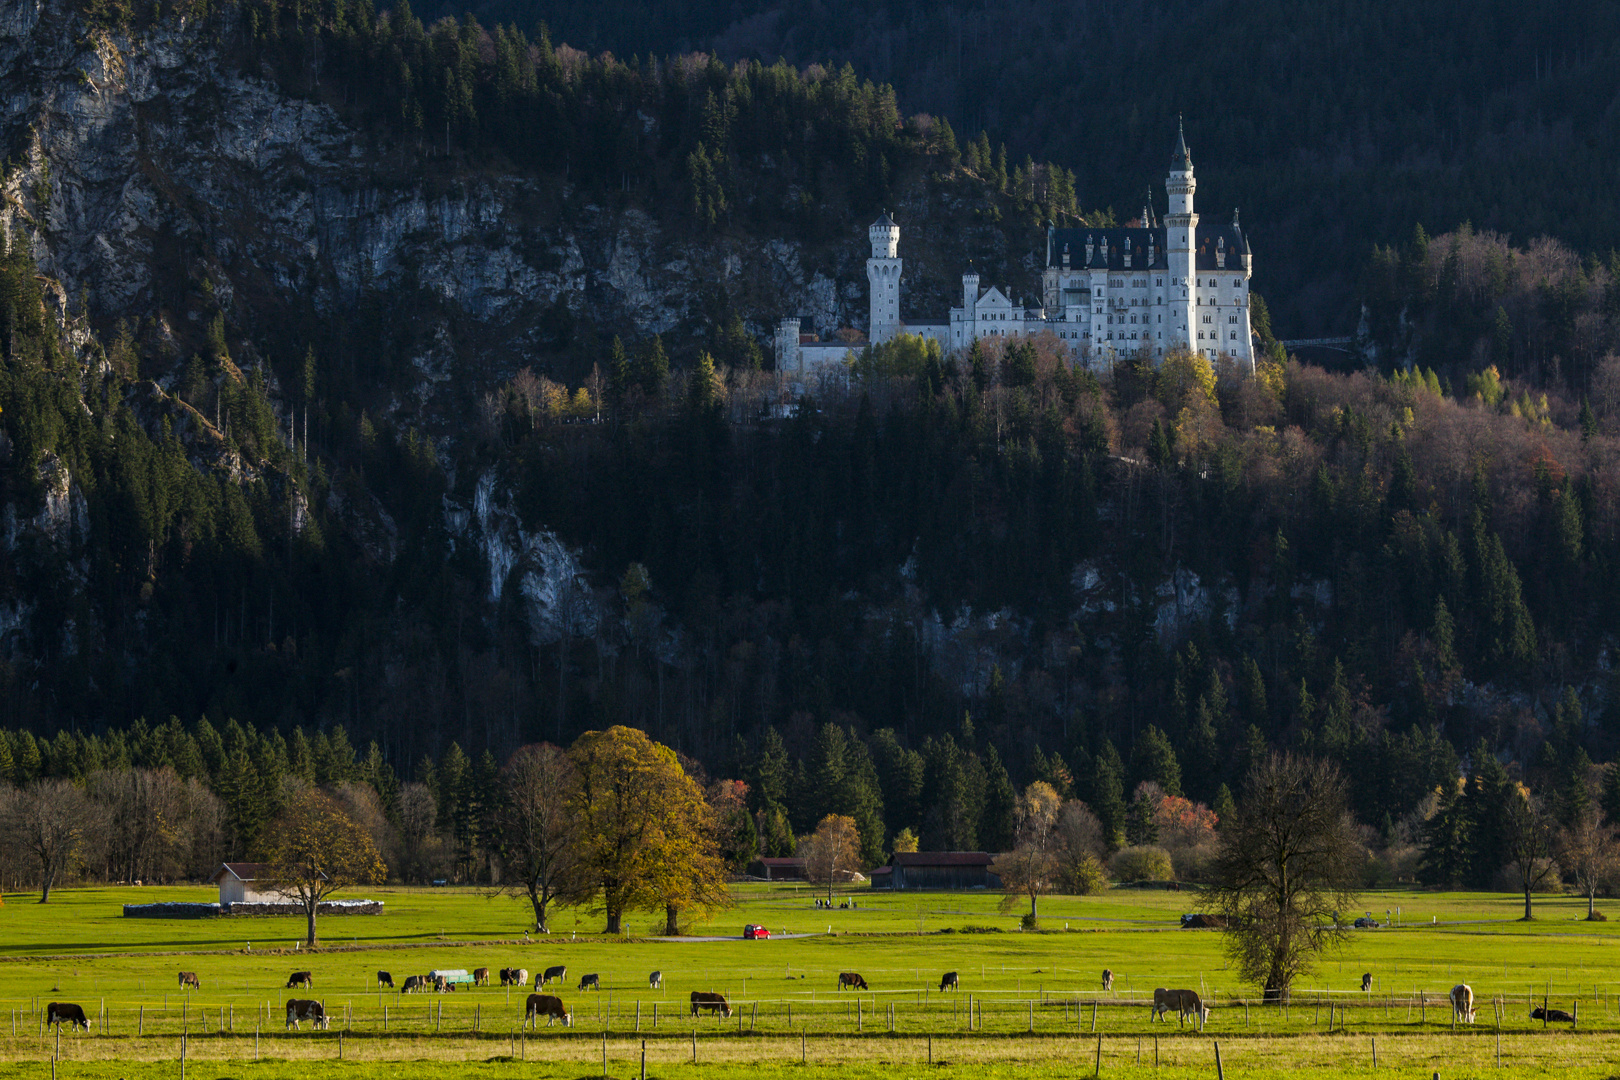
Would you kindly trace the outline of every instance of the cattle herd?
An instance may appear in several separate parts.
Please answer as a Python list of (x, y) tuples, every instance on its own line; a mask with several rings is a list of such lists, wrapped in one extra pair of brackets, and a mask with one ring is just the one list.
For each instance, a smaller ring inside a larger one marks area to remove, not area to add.
[[(1149, 1020), (1156, 1021), (1174, 1010), (1183, 1026), (1190, 1015), (1198, 1025), (1208, 1021), (1210, 1008), (1195, 990), (1155, 988)], [(572, 1013), (559, 997), (538, 992), (527, 995), (525, 1023), (535, 1023), (544, 1015), (548, 1027), (558, 1020), (567, 1028), (572, 1025)], [(315, 1029), (326, 1030), (329, 1022), (321, 1001), (290, 998), (286, 1003), (286, 1026), (297, 1031), (306, 1020)], [(88, 1031), (91, 1023), (80, 1005), (51, 1001), (46, 1010), (46, 1025), (66, 1025)], [(733, 1012), (724, 994), (693, 990), (690, 995), (690, 1015), (696, 1017), (703, 1012), (728, 1019)], [(1474, 1023), (1476, 1015), (1474, 992), (1468, 984), (1459, 984), (1450, 991), (1453, 1022)], [(453, 991), (456, 984), (440, 974), (405, 976), (400, 993)], [(533, 986), (537, 992), (552, 981), (565, 985), (567, 966), (557, 965), (536, 973)], [(529, 978), (527, 968), (498, 968), (499, 985), (527, 987)], [(1531, 1011), (1530, 1019), (1575, 1024), (1575, 1017), (1571, 1013), (1542, 1006)], [(836, 989), (870, 990), (869, 985), (860, 973), (839, 972)], [(284, 988), (313, 988), (313, 973), (307, 970), (291, 972)], [(601, 989), (599, 973), (587, 973), (580, 978), (575, 992)], [(201, 989), (198, 973), (184, 970), (177, 975), (182, 989)], [(957, 971), (944, 972), (939, 985), (940, 991), (961, 989)], [(473, 969), (470, 980), (478, 987), (490, 984), (490, 968)], [(376, 986), (395, 988), (391, 973), (379, 970), (376, 974)], [(652, 971), (647, 979), (650, 989), (662, 988), (663, 971)], [(1104, 992), (1113, 990), (1114, 972), (1104, 968), (1101, 981)], [(1370, 992), (1374, 978), (1370, 972), (1361, 977), (1361, 991)]]

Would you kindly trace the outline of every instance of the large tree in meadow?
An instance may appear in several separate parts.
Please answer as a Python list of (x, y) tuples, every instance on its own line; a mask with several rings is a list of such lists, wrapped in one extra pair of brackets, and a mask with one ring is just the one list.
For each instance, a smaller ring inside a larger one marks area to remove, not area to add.
[(801, 846), (801, 855), (806, 861), (806, 877), (812, 884), (827, 886), (829, 903), (832, 898), (834, 884), (851, 880), (860, 863), (861, 836), (855, 820), (847, 815), (827, 814)]
[(1052, 890), (1057, 876), (1059, 839), (1057, 828), (1062, 802), (1054, 789), (1045, 781), (1034, 781), (1016, 800), (1016, 843), (1011, 851), (1001, 854), (991, 866), (991, 871), (998, 875), (1011, 901), (1020, 895), (1028, 896), (1031, 905), (1027, 920), (1032, 925), (1038, 916), (1038, 896)]
[(1362, 855), (1348, 808), (1346, 780), (1330, 762), (1288, 754), (1272, 754), (1249, 769), (1235, 814), (1221, 826), (1212, 901), (1227, 918), (1226, 949), (1241, 977), (1262, 987), (1265, 1002), (1286, 1002), (1293, 979), (1310, 969), (1319, 953), (1342, 939), (1339, 914), (1354, 908), (1356, 875)]
[(497, 817), (501, 827), (498, 838), (505, 874), (505, 889), (523, 892), (532, 906), (536, 931), (548, 933), (548, 911), (554, 903), (579, 901), (587, 891), (580, 867), (579, 824), (570, 806), (577, 784), (576, 770), (568, 754), (553, 744), (524, 745), (514, 753), (501, 773), (501, 804)]
[(349, 817), (334, 799), (313, 787), (299, 790), (287, 799), (281, 812), (261, 838), (258, 855), (264, 865), (260, 878), (269, 888), (297, 902), (307, 915), (307, 946), (316, 946), (318, 904), (331, 894), (354, 885), (381, 884), (388, 873), (369, 831)]
[(577, 823), (580, 869), (606, 916), (605, 933), (621, 934), (626, 910), (666, 909), (666, 932), (677, 932), (676, 918), (682, 908), (718, 906), (726, 902), (724, 868), (716, 852), (710, 815), (699, 786), (682, 770), (674, 751), (633, 728), (616, 725), (604, 731), (585, 732), (569, 749), (577, 780), (568, 806)]

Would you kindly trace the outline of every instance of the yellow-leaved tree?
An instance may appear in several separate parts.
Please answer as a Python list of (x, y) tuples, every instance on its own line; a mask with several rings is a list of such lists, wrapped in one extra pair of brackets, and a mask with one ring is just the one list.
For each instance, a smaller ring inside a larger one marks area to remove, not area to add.
[(259, 844), (260, 878), (272, 890), (294, 900), (302, 906), (307, 918), (307, 946), (317, 945), (317, 915), (320, 902), (330, 894), (353, 885), (379, 884), (386, 880), (387, 870), (369, 833), (346, 814), (336, 801), (316, 788), (303, 788), (290, 797), (275, 821), (265, 831)]
[(1038, 895), (1052, 890), (1058, 871), (1057, 849), (1058, 845), (1057, 827), (1062, 801), (1053, 788), (1044, 781), (1035, 781), (1018, 797), (1015, 811), (1017, 824), (1016, 845), (1012, 851), (1000, 855), (989, 869), (1000, 877), (1009, 901), (1020, 895), (1027, 895), (1031, 905), (1025, 923), (1032, 928), (1038, 916)]
[(729, 903), (723, 864), (719, 856), (709, 811), (700, 788), (681, 767), (674, 751), (633, 728), (618, 726), (582, 734), (568, 752), (574, 763), (576, 783), (570, 804), (577, 826), (578, 864), (606, 918), (605, 933), (620, 934), (625, 911), (666, 909), (666, 932), (678, 934), (678, 915), (683, 909), (719, 907)]
[(830, 903), (835, 883), (851, 881), (860, 864), (860, 834), (856, 823), (851, 816), (830, 814), (822, 819), (814, 833), (803, 842), (800, 853), (806, 860), (806, 876), (813, 884), (826, 886)]

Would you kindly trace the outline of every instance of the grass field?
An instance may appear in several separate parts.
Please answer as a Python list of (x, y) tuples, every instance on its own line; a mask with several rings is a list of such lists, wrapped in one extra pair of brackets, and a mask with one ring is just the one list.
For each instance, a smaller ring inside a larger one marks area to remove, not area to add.
[[(1179, 912), (1198, 909), (1197, 894), (1116, 890), (1100, 897), (1043, 900), (1043, 933), (1022, 933), (989, 893), (855, 894), (857, 910), (820, 910), (803, 888), (749, 885), (736, 889), (737, 905), (697, 934), (735, 936), (746, 921), (809, 936), (769, 941), (656, 939), (651, 915), (631, 919), (632, 938), (603, 938), (598, 915), (565, 913), (552, 936), (524, 942), (525, 905), (460, 889), (374, 889), (385, 915), (322, 917), (323, 949), (296, 953), (301, 918), (123, 919), (122, 903), (212, 899), (212, 891), (195, 887), (61, 890), (43, 907), (30, 895), (7, 895), (0, 915), (0, 1076), (39, 1076), (58, 1044), (39, 1022), (46, 1001), (72, 1001), (104, 1019), (89, 1034), (62, 1034), (58, 1075), (92, 1077), (172, 1076), (184, 1034), (188, 1069), (199, 1077), (427, 1075), (447, 1066), (493, 1076), (601, 1077), (605, 1042), (609, 1076), (639, 1076), (644, 1039), (649, 1076), (709, 1076), (720, 1067), (744, 1076), (893, 1076), (896, 1068), (996, 1075), (1092, 1075), (1100, 1048), (1103, 1075), (1152, 1072), (1162, 1076), (1214, 1076), (1217, 1042), (1229, 1077), (1370, 1075), (1375, 1040), (1380, 1069), (1406, 1075), (1470, 1075), (1496, 1067), (1499, 1006), (1502, 1068), (1507, 1074), (1613, 1078), (1620, 1070), (1620, 924), (1584, 923), (1584, 904), (1560, 898), (1539, 901), (1536, 922), (1518, 923), (1519, 901), (1494, 894), (1379, 893), (1362, 901), (1379, 918), (1400, 907), (1404, 926), (1358, 933), (1299, 987), (1289, 1009), (1261, 1008), (1226, 968), (1217, 932), (1178, 930)], [(566, 963), (574, 1025), (520, 1033), (524, 993), (489, 987), (442, 995), (402, 995), (376, 989), (379, 968), (402, 977), (436, 968), (521, 966), (531, 971)], [(1148, 1020), (1155, 985), (1199, 988), (1215, 1008), (1203, 1032)], [(285, 1032), (282, 1011), (288, 972), (313, 970), (314, 991), (334, 1021), (328, 1032)], [(1547, 994), (1566, 1011), (1578, 1004), (1579, 1032), (1529, 1021), (1529, 999)], [(1479, 1023), (1452, 1031), (1446, 993), (1463, 980), (1475, 990)], [(692, 1023), (685, 1002), (692, 989), (722, 991), (736, 1012)], [(838, 992), (836, 975), (859, 970), (872, 989)], [(203, 989), (182, 994), (175, 974), (196, 970)], [(601, 975), (601, 993), (573, 989), (585, 972)], [(959, 971), (961, 991), (939, 993), (939, 975)], [(1102, 995), (1098, 977), (1105, 966), (1117, 973), (1113, 993)], [(665, 972), (661, 991), (647, 987), (652, 970)], [(1359, 991), (1363, 971), (1374, 975), (1373, 993)]]

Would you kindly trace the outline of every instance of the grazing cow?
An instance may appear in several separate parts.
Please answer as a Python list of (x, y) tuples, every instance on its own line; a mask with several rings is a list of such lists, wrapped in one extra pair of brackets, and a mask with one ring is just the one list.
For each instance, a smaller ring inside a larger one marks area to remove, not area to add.
[(379, 986), (385, 985), (392, 990), (395, 985), (390, 972), (379, 970), (376, 974), (376, 979)]
[(401, 994), (408, 993), (424, 991), (428, 985), (425, 976), (415, 975), (411, 975), (406, 977), (400, 990)]
[(1111, 992), (1114, 979), (1114, 973), (1109, 969), (1105, 968), (1102, 974), (1102, 988), (1104, 992)]
[(1202, 1002), (1197, 992), (1187, 989), (1173, 989), (1156, 988), (1154, 992), (1153, 1009), (1149, 1019), (1156, 1020), (1162, 1015), (1166, 1015), (1173, 1007), (1178, 1013), (1178, 1021), (1184, 1025), (1186, 1017), (1191, 1014), (1201, 1021), (1207, 1021), (1209, 1010)]
[(180, 988), (184, 988), (188, 987), (195, 988), (200, 990), (200, 982), (195, 972), (180, 971), (178, 975)]
[(311, 1022), (313, 1027), (325, 1030), (328, 1026), (328, 1020), (322, 1004), (318, 1001), (301, 999), (289, 999), (286, 1003), (286, 1026), (298, 1030), (300, 1021), (307, 1020)]
[(68, 1023), (70, 1027), (78, 1027), (88, 1031), (91, 1023), (86, 1017), (82, 1007), (76, 1004), (51, 1002), (47, 1007), (46, 1021), (47, 1025), (59, 1025), (63, 1023)]
[(869, 989), (867, 983), (858, 973), (850, 972), (841, 972), (838, 977), (838, 984), (837, 989), (841, 990), (847, 987), (856, 988), (863, 990)]
[(650, 989), (660, 989), (662, 985), (662, 971), (652, 971), (649, 976), (649, 985)]
[(1534, 1020), (1542, 1020), (1546, 1022), (1565, 1022), (1573, 1025), (1576, 1021), (1573, 1015), (1560, 1009), (1547, 1009), (1543, 1007), (1537, 1007), (1530, 1014), (1530, 1018)]
[(548, 1028), (556, 1020), (561, 1020), (565, 1027), (571, 1026), (571, 1012), (567, 1010), (560, 998), (536, 993), (527, 997), (526, 1020), (536, 1020), (541, 1015), (546, 1015)]
[(435, 988), (437, 992), (442, 993), (455, 992), (456, 984), (444, 976), (435, 976)]
[(502, 967), (498, 973), (500, 981), (502, 986), (510, 986), (517, 982), (516, 975), (516, 969)]
[(1470, 986), (1466, 984), (1458, 984), (1451, 989), (1450, 998), (1453, 1008), (1453, 1020), (1461, 1019), (1470, 1024), (1475, 1022), (1475, 1012), (1473, 992)]
[(943, 973), (939, 989), (943, 991), (948, 988), (955, 990), (959, 990), (959, 984), (958, 973), (954, 971)]
[(554, 978), (562, 984), (566, 979), (566, 965), (547, 967), (538, 977), (537, 988), (545, 985)]
[(486, 967), (475, 968), (472, 973), (473, 977), (473, 982), (475, 986), (488, 986), (490, 977), (490, 970)]
[(599, 975), (594, 973), (582, 975), (576, 992), (591, 988), (600, 992)]
[(1363, 992), (1370, 992), (1372, 985), (1372, 977), (1371, 973), (1364, 973), (1361, 982), (1361, 988)]
[(691, 1010), (691, 1015), (695, 1017), (699, 1014), (700, 1009), (708, 1010), (727, 1018), (731, 1017), (732, 1011), (724, 995), (717, 993), (708, 992), (692, 991), (690, 996)]
[(285, 988), (292, 988), (300, 986), (307, 988), (312, 988), (312, 973), (309, 971), (298, 971), (291, 974)]

